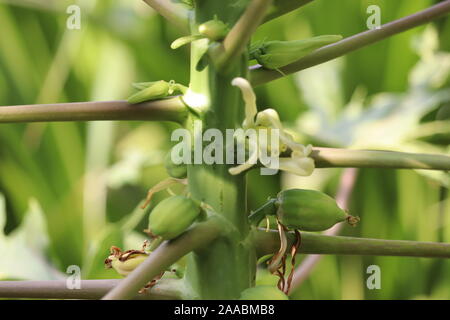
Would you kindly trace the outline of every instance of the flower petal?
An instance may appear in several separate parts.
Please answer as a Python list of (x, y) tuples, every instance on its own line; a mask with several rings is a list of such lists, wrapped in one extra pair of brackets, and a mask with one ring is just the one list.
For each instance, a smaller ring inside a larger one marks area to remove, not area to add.
[(253, 127), (254, 125), (254, 119), (257, 114), (256, 96), (250, 84), (246, 79), (239, 77), (232, 79), (232, 85), (239, 87), (242, 93), (245, 104), (245, 115), (244, 128)]
[(235, 167), (233, 167), (228, 170), (231, 175), (237, 175), (249, 169), (254, 166), (257, 162), (258, 160), (259, 150), (258, 145), (254, 140), (250, 139), (249, 142), (249, 149), (251, 153), (248, 160), (242, 164), (239, 165)]

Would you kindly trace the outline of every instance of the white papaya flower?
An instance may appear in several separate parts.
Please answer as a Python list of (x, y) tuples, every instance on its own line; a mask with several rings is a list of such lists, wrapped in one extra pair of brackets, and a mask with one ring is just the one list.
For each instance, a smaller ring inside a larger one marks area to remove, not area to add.
[[(278, 134), (278, 138), (281, 143), (281, 148), (272, 149), (269, 142), (262, 139), (248, 139), (250, 152), (249, 159), (244, 163), (229, 169), (230, 174), (235, 175), (239, 174), (253, 167), (259, 160), (265, 167), (270, 169), (287, 171), (302, 176), (310, 176), (315, 168), (314, 160), (308, 156), (312, 153), (312, 145), (305, 146), (294, 141), (293, 137), (285, 131), (283, 127), (277, 111), (273, 109), (267, 109), (258, 113), (256, 102), (256, 96), (250, 84), (246, 79), (238, 77), (234, 79), (231, 84), (240, 88), (245, 104), (245, 119), (242, 125), (244, 129), (255, 129), (260, 135), (260, 130), (266, 130), (270, 131), (275, 129)], [(278, 157), (277, 161), (260, 161), (270, 151), (272, 157)], [(280, 157), (280, 149), (283, 151), (288, 148), (292, 151), (290, 157)], [(265, 135), (266, 140), (270, 139), (268, 134)]]

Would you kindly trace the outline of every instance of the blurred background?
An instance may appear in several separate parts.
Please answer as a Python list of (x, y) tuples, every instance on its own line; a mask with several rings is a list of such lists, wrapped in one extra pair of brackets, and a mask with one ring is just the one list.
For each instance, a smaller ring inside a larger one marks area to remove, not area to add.
[[(68, 265), (80, 265), (83, 279), (116, 278), (114, 271), (104, 269), (103, 262), (112, 244), (127, 249), (140, 247), (144, 237), (147, 213), (137, 207), (149, 188), (167, 176), (162, 165), (162, 159), (171, 146), (169, 133), (177, 126), (167, 123), (121, 122), (92, 122), (84, 123), (0, 124), (0, 280), (12, 279), (31, 280), (64, 279)], [(257, 88), (259, 108), (273, 107), (301, 141), (319, 146), (367, 148), (450, 154), (450, 19), (443, 18), (434, 23), (407, 32), (338, 59)], [(187, 47), (172, 51), (168, 45), (182, 35), (140, 0), (72, 0), (0, 0), (0, 106), (10, 105), (109, 100), (124, 100), (132, 91), (131, 82), (173, 79), (187, 86), (189, 77), (189, 52)], [(365, 169), (358, 172), (350, 203), (350, 213), (362, 217), (358, 228), (344, 228), (341, 234), (366, 237), (426, 241), (450, 241), (450, 206), (448, 198), (449, 176), (441, 172)], [(450, 261), (420, 258), (325, 256), (292, 297), (299, 299), (450, 299)], [(337, 1), (317, 0), (303, 8), (261, 26), (253, 40), (298, 39), (325, 34), (340, 34), (345, 37), (367, 30), (367, 7), (374, 4), (380, 6), (382, 24), (438, 3), (431, 0), (343, 0)], [(281, 189), (296, 187), (323, 190), (332, 196), (336, 194), (342, 169), (320, 169), (307, 178), (288, 175), (260, 176), (258, 169), (249, 175), (249, 209), (255, 209)], [(73, 3), (81, 7), (81, 30), (66, 29), (67, 7)], [(381, 268), (381, 290), (370, 290), (366, 288), (367, 267), (374, 264)], [(163, 192), (158, 194), (155, 203), (168, 195)], [(277, 281), (266, 276), (263, 282)]]

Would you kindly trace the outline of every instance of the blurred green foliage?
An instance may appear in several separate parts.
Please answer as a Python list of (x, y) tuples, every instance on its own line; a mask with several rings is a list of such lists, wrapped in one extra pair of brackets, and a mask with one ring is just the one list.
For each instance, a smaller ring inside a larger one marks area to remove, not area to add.
[[(0, 279), (61, 279), (69, 265), (80, 265), (85, 279), (114, 278), (115, 273), (103, 269), (103, 261), (111, 245), (137, 249), (143, 240), (146, 212), (137, 207), (149, 188), (167, 176), (161, 163), (170, 146), (170, 132), (177, 126), (165, 123), (117, 122), (86, 123), (0, 124), (0, 226), (4, 229), (0, 233)], [(417, 28), (331, 62), (257, 88), (258, 105), (274, 107), (303, 141), (325, 146), (370, 148), (379, 147), (408, 151), (449, 153), (450, 127), (450, 57), (450, 19), (441, 19), (430, 27)], [(82, 15), (81, 30), (68, 30), (66, 8), (74, 1), (58, 0), (0, 0), (0, 105), (10, 105), (124, 99), (131, 91), (130, 83), (163, 79), (189, 84), (189, 49), (170, 50), (170, 43), (182, 35), (141, 1), (115, 0), (78, 0)], [(380, 238), (450, 242), (450, 206), (448, 202), (448, 176), (410, 171), (371, 170), (360, 170), (351, 203), (351, 212), (363, 218), (358, 228), (343, 230), (346, 235)], [(450, 298), (450, 262), (442, 260), (383, 257), (343, 257), (327, 256), (319, 264), (310, 277), (292, 297), (300, 299), (381, 299)], [(437, 2), (429, 0), (349, 0), (329, 1), (317, 0), (308, 6), (263, 25), (253, 39), (290, 40), (325, 34), (341, 34), (345, 37), (366, 30), (367, 6), (374, 4), (380, 5), (383, 23), (421, 10)], [(341, 170), (319, 170), (307, 178), (287, 176), (260, 176), (256, 171), (249, 174), (249, 208), (254, 209), (282, 188), (299, 187), (321, 189), (334, 196)], [(382, 273), (382, 290), (368, 290), (366, 268), (372, 264), (380, 265)], [(167, 195), (157, 194), (155, 204)], [(277, 281), (269, 276), (264, 282)]]

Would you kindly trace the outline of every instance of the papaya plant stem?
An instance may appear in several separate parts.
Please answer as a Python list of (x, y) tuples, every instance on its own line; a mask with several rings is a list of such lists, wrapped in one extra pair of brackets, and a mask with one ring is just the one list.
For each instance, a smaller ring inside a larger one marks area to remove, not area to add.
[[(247, 241), (250, 230), (247, 217), (246, 175), (229, 175), (230, 166), (226, 164), (209, 165), (200, 161), (202, 163), (188, 165), (188, 177), (189, 191), (193, 198), (200, 200), (212, 207), (219, 216), (233, 226), (234, 231), (222, 234), (213, 242), (199, 252), (189, 255), (185, 276), (186, 283), (193, 291), (198, 299), (237, 299), (242, 291), (254, 285), (256, 266), (256, 258), (251, 242)], [(187, 127), (193, 131), (195, 121), (201, 121), (203, 132), (209, 129), (219, 130), (225, 137), (228, 129), (235, 129), (244, 120), (244, 104), (239, 89), (231, 85), (234, 77), (248, 77), (248, 59), (245, 51), (225, 70), (219, 70), (214, 63), (202, 70), (195, 68), (209, 48), (205, 41), (196, 41), (191, 44), (191, 64), (190, 89), (202, 103), (198, 108), (194, 100), (191, 108), (201, 110), (200, 116), (193, 115)], [(218, 15), (222, 21), (230, 26), (234, 26), (247, 8), (243, 8), (245, 1), (197, 0), (191, 27), (192, 32), (198, 31), (198, 26)], [(242, 29), (246, 35), (244, 40), (236, 35), (241, 41), (246, 41), (252, 33)], [(262, 1), (254, 1), (249, 6), (262, 5)], [(248, 43), (235, 45), (246, 47)]]
[(164, 17), (171, 23), (175, 25), (180, 29), (186, 34), (189, 34), (189, 18), (188, 20), (190, 10), (184, 8), (182, 4), (178, 4), (173, 1), (165, 0), (142, 0), (147, 4)]
[(223, 42), (223, 52), (218, 58), (218, 64), (219, 68), (229, 67), (232, 62), (237, 60), (242, 55), (248, 44), (251, 38), (251, 37), (263, 20), (269, 7), (273, 0), (252, 0), (240, 18), (227, 35)]
[[(114, 288), (124, 280), (117, 279), (109, 279), (107, 280), (81, 280), (80, 285), (80, 289), (69, 289), (67, 285), (67, 280), (33, 281), (0, 281), (0, 298), (23, 298), (46, 299), (99, 299), (109, 291)], [(180, 289), (182, 280), (174, 279), (164, 279), (159, 281), (152, 289), (140, 294), (136, 294), (133, 299), (154, 300), (176, 300), (180, 299)]]
[(156, 250), (152, 252), (148, 258), (115, 287), (106, 294), (102, 299), (105, 300), (131, 299), (136, 296), (137, 292), (142, 288), (150, 281), (164, 270), (168, 268), (186, 254), (209, 244), (222, 233), (221, 223), (216, 219), (213, 218), (204, 222), (198, 224), (174, 240), (163, 242)]
[(427, 9), (383, 25), (379, 29), (375, 29), (360, 33), (319, 49), (295, 62), (284, 67), (280, 68), (281, 72), (274, 70), (269, 70), (257, 65), (251, 68), (251, 81), (254, 86), (260, 85), (279, 78), (285, 75), (291, 74), (334, 59), (366, 46), (407, 30), (416, 27), (434, 20), (450, 12), (450, 0), (445, 0)]
[(181, 123), (187, 118), (187, 109), (180, 97), (146, 102), (132, 106), (125, 101), (112, 101), (90, 102), (32, 105), (6, 106), (0, 107), (0, 123), (36, 122), (71, 121), (88, 121), (111, 120), (134, 120), (171, 121)]
[(313, 148), (313, 152), (310, 156), (314, 159), (317, 168), (343, 167), (366, 168), (380, 168), (403, 169), (418, 169), (439, 170), (450, 171), (450, 156), (434, 154), (420, 154), (389, 151), (367, 150), (357, 150), (329, 148)]
[[(394, 256), (418, 257), (429, 258), (450, 258), (450, 243), (428, 242), (423, 242), (399, 240), (372, 239), (352, 237), (336, 236), (330, 236), (305, 232), (301, 232), (302, 243), (297, 253), (322, 254), (347, 255), (361, 255)], [(261, 229), (255, 232), (255, 244), (258, 256), (259, 257), (276, 252), (280, 247), (278, 232), (273, 230), (266, 232)], [(289, 246), (292, 246), (295, 240), (294, 233), (290, 232), (288, 235)]]
[(276, 18), (280, 16), (295, 10), (307, 4), (312, 2), (314, 0), (292, 0), (288, 1), (284, 0), (274, 0), (273, 4), (269, 9), (264, 19), (264, 22), (267, 22)]

